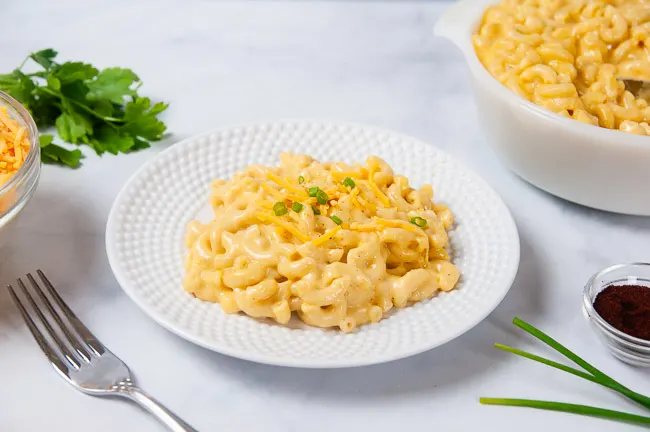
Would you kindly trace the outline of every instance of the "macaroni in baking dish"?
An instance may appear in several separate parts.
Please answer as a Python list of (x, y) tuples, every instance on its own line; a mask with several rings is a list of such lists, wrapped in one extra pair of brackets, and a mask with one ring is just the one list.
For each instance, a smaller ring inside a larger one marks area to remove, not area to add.
[(506, 0), (487, 9), (473, 41), (477, 56), (489, 72), (512, 91), (536, 104), (559, 114), (585, 123), (642, 135), (650, 135), (650, 109), (646, 100), (638, 98), (628, 91), (618, 77), (650, 80), (650, 2), (646, 0)]
[(394, 174), (390, 166), (378, 157), (369, 156), (365, 166), (340, 163), (320, 163), (308, 156), (283, 153), (279, 167), (253, 165), (235, 174), (231, 180), (217, 180), (213, 183), (210, 201), (215, 216), (207, 225), (194, 221), (188, 225), (185, 289), (202, 300), (219, 303), (226, 313), (242, 312), (254, 317), (267, 317), (286, 325), (294, 311), (307, 324), (319, 327), (337, 327), (348, 333), (362, 324), (379, 322), (393, 307), (400, 308), (431, 297), (439, 291), (453, 290), (459, 278), (459, 271), (451, 262), (447, 251), (449, 230), (453, 223), (453, 215), (446, 206), (434, 203), (432, 186), (424, 185), (418, 190), (411, 188), (406, 177)]

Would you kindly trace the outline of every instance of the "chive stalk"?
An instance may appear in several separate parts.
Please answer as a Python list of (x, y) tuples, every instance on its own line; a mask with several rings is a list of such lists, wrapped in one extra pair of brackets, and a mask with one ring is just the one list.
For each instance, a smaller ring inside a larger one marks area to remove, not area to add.
[(590, 406), (549, 401), (544, 401), (524, 399), (490, 398), (480, 398), (480, 403), (486, 405), (516, 406), (555, 411), (584, 415), (639, 424), (650, 424), (650, 417), (641, 416), (633, 414)]
[[(601, 385), (617, 392), (631, 400), (650, 410), (650, 397), (634, 392), (595, 367), (548, 335), (530, 324), (518, 318), (514, 318), (513, 324), (525, 331), (566, 357), (583, 369), (583, 371), (534, 354), (501, 344), (495, 344), (496, 348), (543, 364)], [(650, 424), (650, 417), (646, 417), (628, 413), (590, 406), (556, 402), (522, 399), (481, 398), (480, 403), (488, 405), (501, 405), (525, 407), (578, 414), (634, 423)]]
[(635, 392), (622, 385), (609, 377), (605, 380), (590, 374), (554, 361), (514, 348), (499, 344), (493, 345), (497, 348), (546, 365), (574, 375), (584, 379), (601, 385), (610, 389), (618, 392), (630, 399), (638, 403), (646, 408), (650, 409), (650, 398)]

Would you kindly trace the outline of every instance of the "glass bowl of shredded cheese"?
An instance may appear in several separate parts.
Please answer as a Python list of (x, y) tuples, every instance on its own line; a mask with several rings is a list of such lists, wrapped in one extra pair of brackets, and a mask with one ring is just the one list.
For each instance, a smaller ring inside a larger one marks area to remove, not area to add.
[(6, 242), (10, 233), (9, 225), (13, 223), (33, 194), (36, 188), (40, 174), (40, 146), (38, 142), (38, 130), (28, 110), (10, 96), (0, 91), (0, 248)]

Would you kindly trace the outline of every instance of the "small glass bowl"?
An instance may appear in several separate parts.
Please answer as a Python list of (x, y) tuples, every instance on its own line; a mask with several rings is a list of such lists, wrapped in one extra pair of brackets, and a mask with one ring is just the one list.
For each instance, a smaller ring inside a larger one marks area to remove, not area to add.
[(609, 285), (640, 285), (650, 287), (650, 263), (632, 263), (615, 265), (605, 269), (591, 277), (585, 286), (583, 300), (583, 311), (592, 328), (611, 353), (620, 360), (631, 365), (643, 367), (650, 367), (650, 341), (645, 340), (628, 335), (610, 325), (597, 313), (593, 306), (596, 296)]
[(11, 226), (32, 196), (37, 186), (41, 170), (39, 136), (36, 124), (27, 110), (17, 101), (6, 93), (0, 91), (0, 105), (6, 106), (10, 117), (18, 121), (21, 126), (26, 128), (26, 133), (30, 143), (30, 150), (23, 164), (9, 180), (0, 186), (0, 249), (7, 240), (11, 232)]

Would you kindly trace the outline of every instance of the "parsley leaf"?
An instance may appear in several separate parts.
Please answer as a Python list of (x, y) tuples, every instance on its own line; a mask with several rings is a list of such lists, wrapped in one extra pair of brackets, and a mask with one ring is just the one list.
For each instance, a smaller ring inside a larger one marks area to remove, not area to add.
[(54, 138), (52, 135), (48, 135), (46, 134), (44, 135), (40, 135), (39, 138), (39, 143), (41, 148), (43, 148), (49, 146), (52, 142)]
[(16, 69), (11, 74), (1, 75), (2, 79), (0, 83), (0, 90), (3, 90), (11, 96), (18, 100), (29, 110), (35, 101), (34, 90), (36, 87), (32, 80), (18, 69)]
[(0, 74), (0, 86), (1, 86), (6, 90), (10, 89), (9, 88), (18, 86), (20, 83), (18, 77), (13, 73), (9, 73), (11, 74)]
[(46, 49), (39, 51), (32, 54), (29, 57), (37, 63), (42, 66), (46, 69), (48, 69), (55, 64), (53, 60), (58, 54), (55, 50), (51, 49)]
[(53, 75), (49, 75), (46, 77), (46, 81), (49, 87), (56, 90), (60, 90), (61, 88), (61, 83), (60, 79), (59, 79)]
[(140, 80), (134, 72), (129, 69), (115, 68), (103, 69), (97, 76), (96, 79), (88, 83), (89, 91), (87, 95), (87, 100), (106, 100), (116, 104), (123, 104), (125, 96), (134, 96), (137, 94), (135, 89), (131, 89), (132, 85)]
[(52, 143), (54, 137), (51, 135), (41, 135), (39, 139), (41, 150), (41, 158), (43, 162), (60, 164), (68, 166), (72, 168), (76, 168), (80, 165), (80, 161), (83, 156), (80, 150), (76, 149), (71, 151)]
[(168, 105), (163, 103), (158, 103), (152, 106), (149, 98), (138, 98), (127, 103), (124, 118), (127, 122), (123, 130), (135, 137), (139, 137), (151, 141), (160, 140), (166, 129), (166, 125), (156, 118), (157, 115), (167, 109)]
[(80, 62), (67, 62), (56, 68), (53, 73), (55, 77), (59, 79), (61, 83), (69, 83), (77, 81), (84, 81), (92, 79), (98, 75), (98, 70), (91, 65)]
[(93, 127), (89, 120), (84, 116), (74, 112), (73, 110), (69, 112), (65, 112), (58, 117), (55, 122), (57, 131), (62, 139), (68, 142), (75, 143), (81, 142), (83, 138), (93, 133)]
[(97, 132), (97, 143), (94, 142), (91, 144), (96, 151), (100, 154), (105, 151), (115, 155), (119, 153), (125, 153), (131, 151), (135, 143), (135, 141), (133, 137), (122, 131), (114, 129), (110, 127), (104, 127)]
[(131, 148), (131, 151), (136, 151), (148, 148), (151, 146), (149, 142), (140, 138), (135, 137), (135, 145)]
[(35, 100), (31, 103), (30, 110), (36, 122), (37, 126), (42, 127), (47, 127), (53, 124), (58, 116), (60, 115), (60, 110), (57, 105), (57, 100), (56, 98), (46, 94), (42, 94)]
[[(27, 74), (22, 71), (23, 65), (8, 74), (0, 74), (0, 88), (21, 102), (31, 113), (39, 128), (55, 127), (62, 140), (79, 145), (87, 145), (100, 155), (107, 152), (113, 154), (132, 152), (150, 147), (150, 142), (162, 139), (167, 127), (158, 117), (169, 106), (162, 102), (153, 104), (149, 98), (139, 96), (138, 92), (141, 82), (137, 74), (130, 69), (115, 67), (100, 70), (89, 64), (81, 62), (67, 62), (60, 64), (55, 61), (58, 52), (52, 49), (45, 49), (29, 55), (23, 64), (30, 59), (43, 69)], [(42, 162), (78, 167), (83, 156), (79, 149), (69, 150), (54, 143), (52, 135), (40, 135)]]

